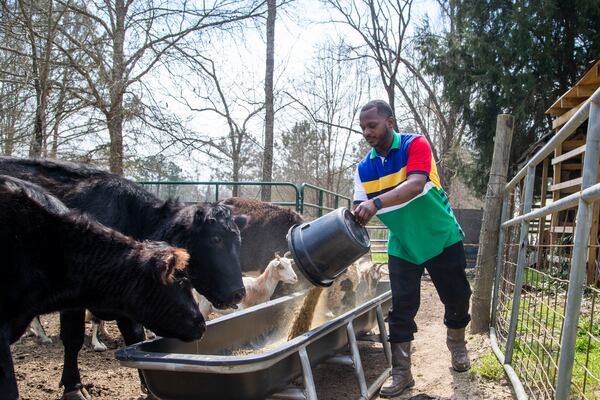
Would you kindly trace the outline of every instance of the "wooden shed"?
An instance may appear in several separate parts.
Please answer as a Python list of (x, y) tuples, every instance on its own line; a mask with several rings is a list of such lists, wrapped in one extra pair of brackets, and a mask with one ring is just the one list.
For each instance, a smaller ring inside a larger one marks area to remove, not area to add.
[[(547, 197), (555, 201), (581, 189), (583, 161), (585, 154), (585, 148), (587, 128), (587, 120), (566, 140), (555, 151), (552, 157), (544, 161), (542, 175), (542, 181), (541, 206), (545, 205)], [(553, 130), (557, 132), (580, 108), (583, 104), (595, 91), (600, 85), (600, 57), (586, 71), (578, 82), (550, 106), (546, 113), (553, 117), (552, 126)], [(550, 239), (551, 244), (557, 244), (557, 236), (573, 233), (575, 214), (574, 210), (569, 210), (552, 215), (548, 233), (541, 225), (538, 238), (543, 242)], [(598, 238), (598, 230), (600, 215), (600, 206), (596, 203), (593, 213), (593, 224), (590, 236), (590, 247), (588, 257), (587, 280), (589, 284), (599, 280), (596, 266)], [(548, 180), (548, 167), (552, 167), (552, 179)]]

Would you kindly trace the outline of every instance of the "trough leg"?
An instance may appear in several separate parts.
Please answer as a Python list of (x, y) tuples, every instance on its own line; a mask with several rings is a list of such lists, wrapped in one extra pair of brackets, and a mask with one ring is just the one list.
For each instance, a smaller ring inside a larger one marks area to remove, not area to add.
[(391, 365), (391, 347), (388, 338), (387, 331), (383, 314), (381, 304), (379, 304), (376, 309), (377, 319), (379, 331), (380, 339), (383, 346), (385, 356), (387, 360), (389, 368)]
[[(145, 340), (145, 333), (144, 329), (142, 325), (128, 318), (120, 318), (116, 320), (119, 329), (124, 339), (125, 345), (128, 346)], [(147, 391), (145, 380), (141, 370), (138, 370), (140, 381), (142, 386), (142, 390)]]
[[(64, 363), (61, 381), (61, 385), (64, 385), (65, 398), (80, 398), (76, 392), (82, 389), (80, 374), (78, 367), (78, 354), (83, 345), (85, 333), (85, 309), (78, 310), (60, 311), (60, 335), (64, 348)], [(82, 390), (84, 398), (89, 396)], [(74, 391), (73, 395), (69, 394)]]
[(309, 358), (306, 351), (305, 346), (299, 350), (299, 354), (301, 362), (305, 388), (306, 396), (306, 400), (317, 400), (317, 396)]
[(353, 326), (352, 321), (349, 321), (346, 327), (348, 339), (354, 365), (354, 369), (356, 377), (357, 378), (361, 395), (361, 398), (366, 399), (367, 397), (367, 386), (359, 350), (356, 339), (355, 332)]
[(10, 350), (10, 342), (11, 330), (9, 324), (3, 324), (0, 328), (0, 394), (2, 395), (2, 399), (13, 400), (18, 399), (18, 393), (16, 379), (14, 373), (14, 369), (13, 362)]

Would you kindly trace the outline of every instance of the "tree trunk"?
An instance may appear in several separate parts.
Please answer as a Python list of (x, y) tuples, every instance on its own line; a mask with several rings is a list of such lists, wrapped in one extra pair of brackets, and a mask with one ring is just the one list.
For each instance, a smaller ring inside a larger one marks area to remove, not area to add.
[(29, 153), (29, 157), (39, 157), (46, 153), (46, 144), (47, 140), (46, 129), (46, 113), (49, 91), (49, 82), (50, 58), (54, 34), (53, 19), (53, 1), (49, 1), (47, 11), (38, 13), (38, 18), (46, 18), (47, 27), (45, 42), (38, 53), (38, 47), (36, 41), (36, 34), (33, 27), (34, 13), (34, 4), (29, 2), (29, 13), (25, 8), (25, 2), (20, 2), (21, 10), (27, 26), (29, 39), (31, 47), (31, 55), (32, 67), (34, 78), (34, 87), (36, 94), (36, 107), (33, 136)]
[[(265, 86), (265, 107), (266, 111), (265, 120), (265, 138), (263, 158), (263, 166), (262, 181), (267, 182), (272, 181), (273, 160), (274, 126), (274, 101), (273, 86), (274, 64), (274, 48), (275, 30), (276, 8), (276, 0), (268, 0), (267, 29), (266, 63)], [(261, 192), (261, 199), (264, 201), (271, 201), (271, 187), (263, 186)]]
[(4, 156), (11, 156), (14, 150), (14, 146), (15, 130), (14, 125), (11, 125), (6, 127), (4, 141), (3, 152)]
[(485, 202), (483, 218), (479, 241), (480, 245), (477, 258), (471, 310), (472, 314), (471, 333), (482, 333), (489, 331), (491, 304), (491, 294), (496, 267), (498, 244), (501, 208), (509, 160), (511, 144), (514, 126), (514, 117), (506, 114), (498, 115), (493, 156)]
[[(240, 180), (240, 171), (241, 167), (240, 162), (240, 153), (238, 152), (234, 152), (232, 159), (232, 181), (237, 182), (241, 181)], [(239, 191), (240, 187), (237, 185), (233, 185), (232, 190), (232, 196), (234, 197), (238, 197), (239, 195)]]
[(107, 115), (107, 126), (109, 131), (110, 141), (110, 147), (109, 166), (111, 172), (119, 175), (123, 175), (123, 100), (125, 88), (124, 65), (124, 48), (125, 26), (125, 18), (126, 10), (124, 0), (116, 0), (115, 7), (116, 24), (114, 33), (113, 50), (112, 84), (110, 88), (110, 109)]

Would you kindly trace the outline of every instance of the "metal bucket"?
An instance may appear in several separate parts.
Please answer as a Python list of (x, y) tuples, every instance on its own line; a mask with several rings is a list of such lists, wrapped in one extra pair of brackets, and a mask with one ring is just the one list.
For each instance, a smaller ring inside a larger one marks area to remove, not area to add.
[(355, 221), (354, 217), (348, 209), (341, 207), (315, 220), (291, 227), (287, 235), (288, 247), (299, 269), (312, 284), (319, 286), (327, 287), (331, 285), (336, 277), (345, 271), (350, 264), (369, 251), (370, 245), (369, 237), (366, 229)]

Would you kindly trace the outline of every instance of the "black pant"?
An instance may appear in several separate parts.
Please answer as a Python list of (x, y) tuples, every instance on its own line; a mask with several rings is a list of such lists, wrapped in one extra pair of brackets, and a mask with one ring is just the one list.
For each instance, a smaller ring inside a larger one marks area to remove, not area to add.
[(427, 269), (440, 298), (445, 307), (444, 324), (449, 328), (458, 329), (463, 328), (470, 322), (469, 303), (471, 291), (465, 272), (466, 263), (463, 245), (461, 241), (444, 249), (442, 253), (420, 265), (413, 264), (396, 257), (390, 255), (388, 264), (390, 276), (392, 295), (392, 309), (390, 309), (388, 322), (390, 334), (389, 338), (390, 342), (403, 342), (412, 341), (417, 328), (415, 317), (420, 305), (420, 286), (423, 269)]

